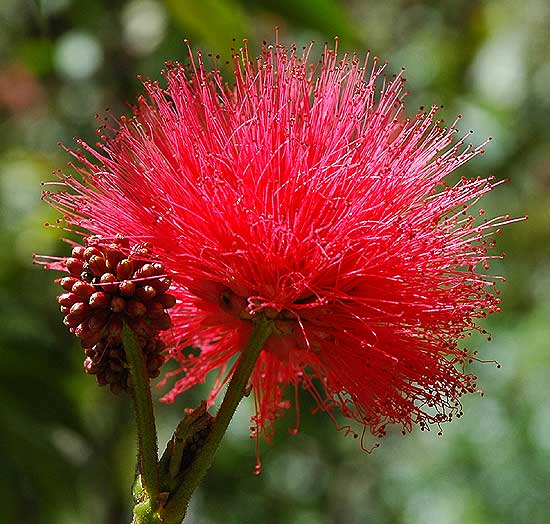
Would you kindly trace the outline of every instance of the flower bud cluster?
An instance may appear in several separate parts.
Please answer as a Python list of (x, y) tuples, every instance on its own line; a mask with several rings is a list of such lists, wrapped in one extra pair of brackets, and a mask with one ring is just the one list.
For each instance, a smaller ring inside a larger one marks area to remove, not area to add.
[(87, 373), (96, 375), (99, 385), (109, 385), (114, 394), (128, 389), (129, 371), (121, 337), (124, 322), (128, 325), (136, 335), (144, 354), (149, 378), (159, 376), (159, 369), (165, 360), (161, 353), (165, 346), (158, 338), (159, 331), (171, 328), (171, 320), (167, 311), (177, 303), (175, 297), (167, 293), (172, 281), (161, 264), (137, 260), (125, 254), (123, 239), (107, 246), (99, 245), (77, 246), (73, 248), (71, 256), (64, 261), (69, 275), (57, 281), (66, 292), (56, 298), (64, 315), (64, 324), (79, 338), (86, 355), (84, 366)]

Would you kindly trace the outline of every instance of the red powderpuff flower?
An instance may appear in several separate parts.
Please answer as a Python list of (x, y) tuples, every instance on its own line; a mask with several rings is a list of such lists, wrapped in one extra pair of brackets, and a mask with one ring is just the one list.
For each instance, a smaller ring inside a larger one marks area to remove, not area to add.
[(206, 71), (199, 52), (186, 66), (170, 62), (163, 73), (167, 87), (145, 80), (146, 96), (139, 97), (131, 118), (105, 119), (96, 149), (80, 141), (81, 149), (71, 153), (79, 161), (78, 176), (59, 176), (65, 190), (46, 193), (46, 199), (63, 214), (70, 228), (109, 238), (119, 234), (135, 243), (146, 242), (172, 277), (177, 303), (173, 311), (169, 356), (178, 361), (177, 380), (164, 400), (170, 402), (218, 369), (217, 379), (208, 399), (212, 402), (235, 369), (235, 357), (244, 346), (256, 314), (273, 318), (277, 328), (261, 353), (250, 381), (254, 396), (253, 435), (273, 436), (273, 421), (296, 403), (300, 386), (312, 395), (318, 408), (336, 421), (336, 411), (381, 437), (388, 424), (399, 423), (405, 431), (447, 421), (460, 412), (459, 396), (476, 389), (476, 378), (463, 370), (474, 354), (458, 346), (461, 340), (477, 328), (475, 320), (500, 309), (494, 278), (477, 271), (498, 255), (488, 254), (501, 225), (512, 221), (506, 216), (484, 221), (473, 208), (498, 182), (480, 177), (447, 182), (450, 173), (484, 150), (456, 137), (455, 123), (444, 129), (436, 118), (436, 107), (407, 119), (403, 106), (403, 73), (387, 79), (377, 58), (363, 60), (325, 47), (318, 65), (310, 64), (310, 47), (300, 52), (277, 45), (264, 47), (260, 57), (251, 59), (246, 46), (234, 59), (234, 84), (226, 85), (218, 71)]

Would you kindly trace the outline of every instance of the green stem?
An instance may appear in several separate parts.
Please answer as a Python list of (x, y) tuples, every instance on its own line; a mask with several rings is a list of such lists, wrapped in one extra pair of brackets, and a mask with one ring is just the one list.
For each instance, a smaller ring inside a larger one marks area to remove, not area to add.
[(154, 510), (149, 499), (135, 505), (133, 512), (134, 512), (134, 516), (132, 524), (162, 524), (162, 521), (157, 511)]
[(185, 515), (192, 494), (205, 475), (213, 460), (216, 452), (237, 407), (244, 395), (251, 374), (262, 349), (274, 329), (273, 322), (264, 318), (260, 318), (254, 321), (254, 326), (247, 344), (242, 352), (222, 403), (204, 445), (198, 453), (183, 481), (177, 490), (170, 498), (162, 513), (163, 522), (167, 524), (180, 524)]
[[(149, 380), (143, 353), (137, 337), (130, 327), (124, 324), (122, 334), (124, 348), (130, 369), (131, 383), (131, 391), (136, 419), (138, 442), (138, 461), (142, 485), (147, 497), (143, 502), (149, 509), (141, 514), (145, 516), (154, 513), (158, 506), (159, 486), (158, 454), (156, 428)], [(152, 517), (143, 518), (135, 521), (143, 524), (155, 522)], [(136, 520), (139, 515), (135, 514)]]

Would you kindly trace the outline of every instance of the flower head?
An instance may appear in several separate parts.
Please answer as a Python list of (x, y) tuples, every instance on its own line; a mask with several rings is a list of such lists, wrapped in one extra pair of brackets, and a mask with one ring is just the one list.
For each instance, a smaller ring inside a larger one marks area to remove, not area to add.
[(457, 139), (456, 121), (446, 129), (436, 118), (436, 106), (408, 118), (404, 106), (403, 71), (389, 79), (377, 58), (362, 60), (326, 47), (318, 64), (310, 65), (310, 47), (301, 52), (278, 45), (264, 47), (260, 56), (252, 60), (246, 46), (234, 59), (234, 84), (226, 84), (218, 71), (207, 72), (199, 52), (187, 65), (169, 63), (164, 73), (166, 87), (145, 79), (146, 96), (139, 97), (131, 118), (105, 119), (96, 149), (82, 142), (82, 149), (74, 152), (79, 176), (60, 176), (63, 191), (44, 193), (72, 228), (108, 239), (120, 234), (132, 244), (148, 243), (154, 256), (171, 276), (177, 303), (173, 310), (168, 354), (179, 363), (175, 383), (164, 399), (170, 402), (217, 369), (217, 379), (210, 396), (211, 402), (232, 374), (234, 357), (244, 345), (256, 314), (274, 319), (277, 330), (263, 349), (250, 381), (255, 400), (253, 434), (273, 435), (273, 421), (299, 399), (292, 392), (302, 388), (311, 393), (319, 409), (334, 418), (337, 411), (380, 437), (388, 424), (400, 423), (404, 430), (443, 422), (460, 413), (459, 396), (476, 389), (476, 378), (464, 371), (464, 365), (474, 357), (459, 342), (477, 328), (475, 320), (500, 309), (494, 278), (477, 271), (499, 256), (490, 254), (499, 226), (510, 221), (506, 216), (484, 221), (473, 206), (498, 183), (482, 178), (447, 181), (450, 174), (484, 149), (467, 144), (467, 136)]
[(56, 280), (65, 292), (56, 298), (64, 315), (63, 323), (79, 338), (86, 355), (84, 366), (87, 373), (95, 375), (100, 385), (109, 385), (114, 394), (128, 389), (130, 377), (128, 364), (122, 341), (123, 322), (126, 322), (135, 334), (144, 354), (147, 371), (150, 378), (158, 377), (164, 359), (162, 352), (165, 346), (158, 337), (159, 332), (171, 328), (171, 319), (166, 311), (176, 304), (175, 297), (166, 293), (172, 282), (161, 263), (149, 263), (141, 258), (148, 252), (141, 246), (140, 254), (128, 252), (129, 242), (125, 239), (116, 236), (108, 245), (98, 237), (87, 237), (86, 246), (74, 245), (70, 257), (59, 259), (48, 257), (49, 261), (44, 262), (48, 268), (67, 272), (68, 276)]

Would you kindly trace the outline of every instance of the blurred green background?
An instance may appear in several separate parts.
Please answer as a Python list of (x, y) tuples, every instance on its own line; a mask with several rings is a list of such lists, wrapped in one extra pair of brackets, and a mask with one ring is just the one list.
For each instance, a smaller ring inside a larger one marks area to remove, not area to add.
[[(495, 136), (485, 155), (470, 163), (461, 173), (511, 177), (511, 182), (491, 194), (484, 206), (492, 213), (529, 214), (529, 221), (506, 228), (498, 244), (509, 256), (493, 268), (509, 280), (502, 286), (503, 312), (486, 322), (494, 341), (476, 340), (483, 358), (496, 359), (503, 365), (475, 364), (485, 395), (464, 398), (465, 417), (444, 427), (443, 436), (417, 431), (405, 438), (396, 430), (373, 455), (361, 452), (357, 442), (337, 433), (326, 415), (309, 415), (307, 398), (302, 399), (303, 424), (297, 437), (288, 435), (292, 415), (280, 422), (275, 446), (262, 445), (263, 474), (254, 477), (254, 445), (247, 437), (251, 404), (241, 405), (209, 476), (196, 495), (186, 522), (193, 524), (341, 524), (388, 523), (489, 524), (547, 523), (550, 515), (550, 182), (550, 2), (546, 0), (441, 1), (231, 0), (0, 0), (0, 499), (0, 522), (30, 524), (128, 524), (135, 438), (128, 401), (113, 398), (82, 372), (82, 352), (65, 330), (54, 297), (58, 292), (51, 274), (31, 265), (32, 252), (67, 254), (60, 232), (42, 225), (57, 215), (40, 201), (41, 182), (69, 160), (56, 144), (58, 140), (70, 144), (74, 135), (94, 141), (95, 115), (109, 107), (120, 114), (141, 89), (137, 73), (158, 77), (164, 60), (184, 58), (183, 37), (190, 38), (194, 48), (227, 56), (233, 40), (248, 36), (254, 51), (264, 39), (272, 42), (277, 24), (284, 43), (332, 40), (337, 33), (344, 49), (370, 50), (390, 61), (393, 71), (406, 66), (411, 114), (421, 105), (442, 104), (447, 122), (462, 112), (461, 130), (475, 129), (477, 142)], [(195, 405), (204, 393), (197, 389), (173, 406), (157, 406), (162, 447), (186, 405)]]

